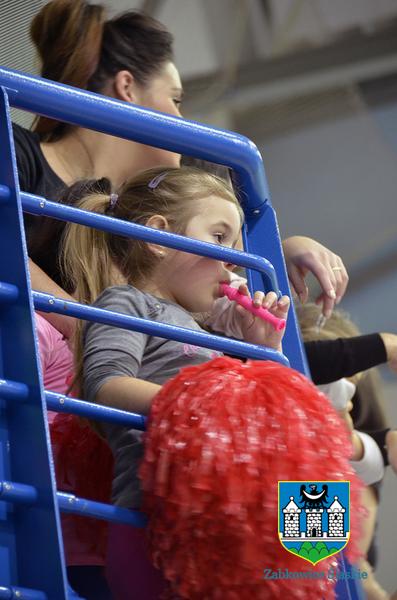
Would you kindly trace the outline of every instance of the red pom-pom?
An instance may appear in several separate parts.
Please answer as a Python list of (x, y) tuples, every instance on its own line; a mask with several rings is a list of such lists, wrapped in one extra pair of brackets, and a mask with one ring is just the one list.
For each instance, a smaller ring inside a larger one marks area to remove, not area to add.
[(325, 571), (336, 562), (334, 556), (312, 567), (282, 547), (278, 539), (278, 481), (316, 481), (349, 480), (351, 484), (351, 540), (346, 548), (349, 558), (355, 560), (358, 555), (357, 544), (361, 486), (348, 461), (351, 449), (348, 433), (328, 401), (307, 378), (292, 370), (273, 362), (254, 361), (245, 363), (229, 358), (218, 358), (202, 365), (187, 368), (166, 384), (154, 399), (145, 440), (145, 457), (140, 471), (144, 493), (144, 508), (149, 516), (149, 542), (153, 561), (163, 572), (174, 593), (191, 600), (214, 599), (243, 600), (277, 598), (334, 598), (334, 583), (325, 578), (270, 580), (263, 579), (263, 568), (277, 569)]
[[(98, 502), (110, 503), (114, 459), (111, 451), (106, 441), (97, 434), (86, 420), (73, 415), (58, 413), (50, 424), (50, 430), (57, 484), (58, 489), (75, 495), (79, 497), (94, 500)], [(104, 562), (106, 556), (108, 524), (104, 521), (75, 515), (63, 515), (62, 520), (64, 531), (64, 544), (68, 563), (74, 564), (78, 555), (95, 556), (95, 560), (100, 560)]]

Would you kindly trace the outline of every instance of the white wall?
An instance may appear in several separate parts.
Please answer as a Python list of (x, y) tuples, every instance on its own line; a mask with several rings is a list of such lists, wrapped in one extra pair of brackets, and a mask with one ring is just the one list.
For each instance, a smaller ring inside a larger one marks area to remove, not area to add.
[[(263, 157), (269, 181), (273, 204), (277, 212), (281, 232), (284, 237), (294, 234), (308, 235), (317, 239), (340, 254), (350, 269), (370, 259), (384, 248), (397, 244), (397, 135), (393, 139), (392, 132), (396, 132), (396, 105), (394, 109), (382, 110), (380, 114), (382, 126), (378, 124), (377, 113), (363, 110), (355, 114), (311, 126), (259, 144)], [(346, 305), (359, 320), (364, 330), (383, 329), (397, 331), (395, 304), (397, 297), (397, 264), (395, 272), (370, 283), (359, 291), (346, 296)]]
[[(0, 65), (10, 68), (31, 73), (37, 73), (37, 58), (29, 37), (29, 26), (32, 18), (46, 2), (46, 0), (18, 0), (14, 1), (0, 0)], [(27, 127), (30, 125), (33, 117), (28, 113), (14, 109), (11, 109), (12, 116), (21, 124)]]

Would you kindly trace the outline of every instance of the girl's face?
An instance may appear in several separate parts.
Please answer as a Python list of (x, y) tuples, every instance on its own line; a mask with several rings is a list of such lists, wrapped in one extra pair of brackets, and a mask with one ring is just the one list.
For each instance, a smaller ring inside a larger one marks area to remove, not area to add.
[[(181, 117), (180, 107), (183, 94), (182, 83), (178, 71), (173, 63), (169, 62), (164, 65), (160, 72), (153, 76), (145, 87), (139, 87), (136, 95), (136, 99), (139, 105), (151, 109), (172, 115), (172, 116)], [(157, 166), (179, 167), (180, 161), (180, 155), (161, 149), (148, 146), (143, 146), (145, 155), (146, 168)]]
[[(164, 248), (165, 256), (157, 270), (158, 292), (164, 297), (176, 302), (191, 312), (205, 312), (211, 310), (214, 302), (220, 295), (220, 283), (230, 281), (230, 275), (233, 265), (208, 258)], [(239, 238), (241, 226), (240, 216), (236, 205), (229, 201), (216, 196), (210, 196), (197, 201), (197, 210), (194, 216), (188, 221), (184, 235), (188, 237), (211, 243), (225, 246), (230, 248), (235, 246)]]

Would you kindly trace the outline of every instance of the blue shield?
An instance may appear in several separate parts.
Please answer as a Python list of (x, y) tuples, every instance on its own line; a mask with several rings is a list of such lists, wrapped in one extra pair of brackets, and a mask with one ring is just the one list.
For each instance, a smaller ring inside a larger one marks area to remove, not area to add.
[(287, 551), (291, 552), (314, 565), (322, 560), (338, 553), (347, 545), (350, 535), (350, 481), (278, 481), (278, 531), (281, 544)]

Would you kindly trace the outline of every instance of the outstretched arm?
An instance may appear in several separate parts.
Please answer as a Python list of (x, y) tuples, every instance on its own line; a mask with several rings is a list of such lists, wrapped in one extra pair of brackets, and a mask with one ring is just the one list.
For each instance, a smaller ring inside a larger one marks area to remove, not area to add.
[(161, 388), (161, 386), (153, 383), (136, 378), (130, 377), (114, 377), (105, 382), (100, 388), (96, 394), (95, 401), (99, 404), (119, 409), (144, 415), (149, 414), (150, 409), (153, 398)]
[(346, 338), (338, 338), (334, 340), (326, 340), (307, 342), (304, 345), (313, 381), (317, 385), (326, 384), (371, 368), (387, 362), (394, 371), (397, 366), (397, 336), (393, 334), (379, 334), (375, 333)]
[(389, 367), (393, 372), (397, 373), (397, 335), (390, 333), (379, 333), (380, 336), (384, 345), (386, 354), (386, 359)]

